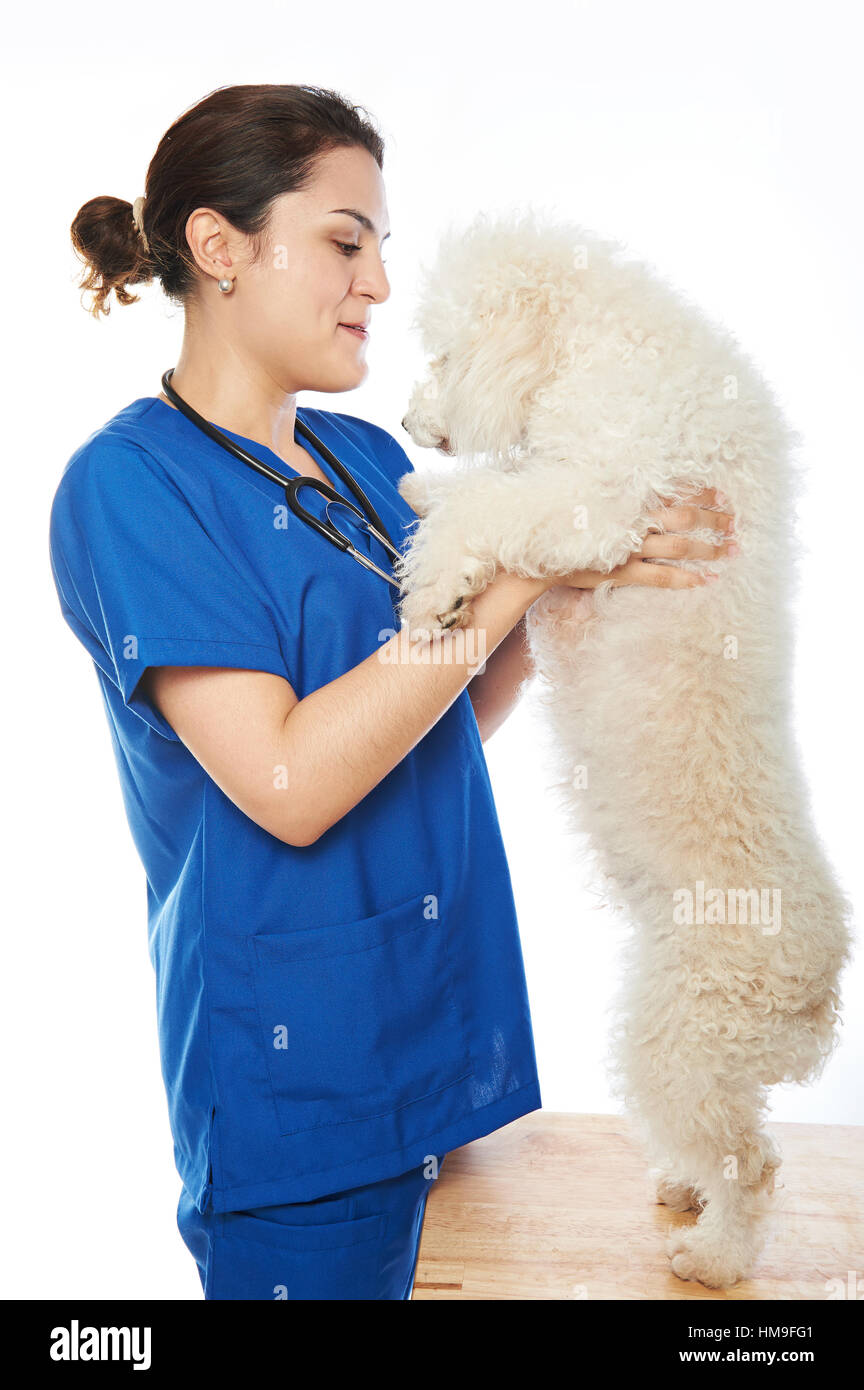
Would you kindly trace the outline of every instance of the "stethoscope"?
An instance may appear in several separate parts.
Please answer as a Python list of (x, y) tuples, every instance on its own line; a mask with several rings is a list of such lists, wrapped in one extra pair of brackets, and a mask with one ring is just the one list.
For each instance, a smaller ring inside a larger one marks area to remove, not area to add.
[[(170, 384), (174, 369), (170, 369), (162, 376), (162, 386), (166, 395), (191, 422), (230, 453), (259, 473), (283, 487), (289, 508), (302, 521), (344, 552), (348, 553), (364, 567), (376, 573), (399, 591), (399, 583), (354, 546), (336, 527), (329, 515), (329, 506), (334, 503), (346, 506), (380, 543), (394, 560), (401, 557), (379, 516), (365, 493), (349, 471), (324, 443), (318, 439), (308, 426), (295, 417), (295, 428), (317, 449), (350, 489), (363, 509), (363, 513), (329, 484), (311, 476), (300, 476), (289, 479), (258, 459), (225, 435), (191, 407)], [(325, 509), (326, 521), (317, 518), (302, 506), (297, 495), (302, 487), (310, 487), (328, 499)]]

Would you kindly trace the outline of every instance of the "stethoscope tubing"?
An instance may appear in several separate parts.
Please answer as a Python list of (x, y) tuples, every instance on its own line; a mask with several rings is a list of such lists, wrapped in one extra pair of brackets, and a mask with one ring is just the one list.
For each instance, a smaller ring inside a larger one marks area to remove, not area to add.
[[(288, 505), (293, 514), (366, 568), (375, 572), (395, 588), (400, 589), (399, 583), (359, 550), (338, 529), (329, 517), (329, 503), (337, 503), (348, 508), (380, 543), (394, 561), (401, 557), (383, 522), (366, 494), (347, 468), (304, 422), (295, 418), (295, 428), (319, 451), (360, 503), (362, 511), (329, 484), (310, 476), (289, 478), (256, 457), (209, 422), (184, 400), (171, 385), (174, 368), (163, 373), (162, 386), (166, 395), (190, 421), (233, 456), (239, 459), (261, 475), (276, 483), (284, 489)], [(325, 509), (327, 520), (326, 524), (303, 507), (297, 495), (303, 486), (311, 487), (329, 500)]]

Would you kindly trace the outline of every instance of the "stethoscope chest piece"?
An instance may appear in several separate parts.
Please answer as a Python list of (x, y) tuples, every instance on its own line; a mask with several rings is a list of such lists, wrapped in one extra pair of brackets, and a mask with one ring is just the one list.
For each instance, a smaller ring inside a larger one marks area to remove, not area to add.
[[(334, 504), (346, 507), (366, 530), (381, 544), (393, 560), (398, 559), (400, 554), (383, 528), (383, 524), (377, 516), (378, 526), (374, 525), (368, 516), (330, 485), (310, 476), (302, 476), (288, 480), (285, 486), (286, 499), (291, 510), (297, 517), (343, 551), (348, 553), (362, 565), (378, 574), (396, 589), (400, 588), (398, 582), (355, 546), (339, 529), (330, 516), (330, 506)], [(312, 489), (328, 500), (325, 506), (325, 519), (318, 518), (306, 509), (299, 500), (299, 492), (303, 487)], [(369, 512), (374, 512), (370, 504)]]

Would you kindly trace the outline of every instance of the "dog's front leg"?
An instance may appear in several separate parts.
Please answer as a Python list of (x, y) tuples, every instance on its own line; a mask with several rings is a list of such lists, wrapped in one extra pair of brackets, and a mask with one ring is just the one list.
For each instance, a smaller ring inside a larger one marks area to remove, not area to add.
[(596, 486), (589, 488), (570, 462), (534, 460), (517, 472), (473, 468), (436, 476), (423, 490), (424, 513), (414, 533), (411, 544), (394, 569), (404, 592), (400, 616), (414, 632), (462, 626), (468, 621), (471, 599), (485, 588), (499, 569), (534, 578), (550, 577), (583, 569), (612, 570), (638, 549), (651, 521), (644, 509), (652, 503), (647, 498), (620, 493), (611, 499)]

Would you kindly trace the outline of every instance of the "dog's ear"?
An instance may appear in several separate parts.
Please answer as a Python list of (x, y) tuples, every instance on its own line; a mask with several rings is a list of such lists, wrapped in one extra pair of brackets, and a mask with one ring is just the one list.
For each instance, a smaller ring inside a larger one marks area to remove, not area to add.
[(457, 446), (470, 452), (475, 439), (477, 451), (506, 458), (511, 448), (524, 438), (527, 420), (533, 409), (536, 393), (557, 375), (557, 363), (563, 334), (561, 310), (567, 296), (549, 275), (515, 263), (499, 267), (490, 283), (476, 283), (467, 312), (466, 332), (458, 350), (460, 373), (451, 384), (448, 397), (454, 420), (462, 427), (455, 430)]

